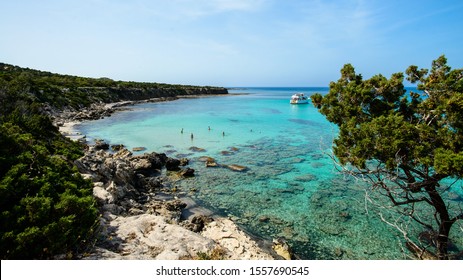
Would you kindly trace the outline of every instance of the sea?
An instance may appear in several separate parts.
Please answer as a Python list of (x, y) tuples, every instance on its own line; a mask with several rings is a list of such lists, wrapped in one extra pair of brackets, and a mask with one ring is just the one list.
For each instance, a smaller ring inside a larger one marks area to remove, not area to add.
[[(178, 194), (190, 197), (199, 205), (211, 210), (217, 215), (229, 217), (244, 230), (259, 239), (271, 241), (278, 238), (286, 240), (295, 254), (302, 259), (384, 259), (388, 260), (407, 259), (410, 254), (404, 249), (403, 234), (382, 220), (382, 215), (367, 194), (368, 187), (364, 182), (342, 174), (332, 155), (332, 143), (338, 132), (338, 128), (327, 121), (312, 104), (291, 105), (289, 101), (292, 94), (299, 92), (309, 96), (315, 93), (327, 94), (328, 87), (265, 87), (229, 88), (229, 95), (181, 99), (166, 102), (138, 104), (104, 119), (81, 123), (74, 128), (86, 136), (88, 140), (102, 139), (111, 144), (123, 144), (129, 149), (136, 147), (145, 147), (147, 152), (165, 153), (170, 157), (190, 159), (189, 167), (195, 169), (195, 177), (175, 181)], [(211, 157), (218, 163), (219, 167), (205, 167), (204, 157)], [(240, 172), (229, 169), (230, 164), (246, 168)], [(461, 199), (461, 194), (456, 193), (457, 199)]]

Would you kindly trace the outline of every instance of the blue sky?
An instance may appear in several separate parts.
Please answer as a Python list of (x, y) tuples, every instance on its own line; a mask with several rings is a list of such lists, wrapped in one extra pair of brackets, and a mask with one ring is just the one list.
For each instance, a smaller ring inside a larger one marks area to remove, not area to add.
[(432, 1), (360, 0), (331, 1), (313, 0), (79, 0), (75, 1), (55, 0), (0, 0), (0, 62), (59, 73), (92, 77), (108, 77), (112, 79), (183, 84), (233, 86), (328, 86), (329, 82), (340, 77), (339, 71), (345, 63), (350, 63), (366, 78), (379, 73), (389, 77), (392, 73), (404, 71), (410, 64), (429, 69), (432, 60), (445, 53), (451, 68), (463, 68), (463, 0), (439, 0)]

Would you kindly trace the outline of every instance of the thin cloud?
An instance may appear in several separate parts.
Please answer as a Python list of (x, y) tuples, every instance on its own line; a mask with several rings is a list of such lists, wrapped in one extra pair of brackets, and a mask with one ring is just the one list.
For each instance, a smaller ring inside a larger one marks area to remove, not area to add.
[(362, 1), (349, 1), (340, 3), (317, 1), (312, 1), (307, 5), (306, 13), (308, 16), (306, 21), (306, 25), (312, 32), (312, 34), (317, 34), (320, 40), (329, 42), (338, 41), (352, 41), (364, 37), (365, 33), (367, 33), (373, 19), (371, 9)]
[[(416, 24), (420, 22), (425, 22), (437, 17), (442, 16), (450, 12), (459, 10), (463, 7), (463, 3), (459, 2), (460, 3), (454, 5), (450, 5), (446, 2), (442, 1), (442, 7), (438, 9), (435, 9), (431, 11), (421, 12), (420, 13), (418, 9), (412, 13), (410, 12), (407, 13), (407, 16), (403, 16), (394, 20), (392, 24), (389, 24), (387, 28), (383, 28), (385, 32), (393, 32), (399, 29), (407, 28), (405, 27)], [(441, 19), (445, 21), (445, 17)], [(387, 20), (391, 21), (390, 19)]]
[(207, 16), (216, 15), (221, 13), (238, 12), (252, 12), (260, 10), (269, 0), (198, 0), (194, 1), (188, 0), (177, 0), (163, 1), (159, 0), (157, 1), (151, 1), (147, 2), (145, 1), (139, 2), (139, 6), (145, 13), (149, 13), (155, 16), (170, 20), (196, 20)]
[(267, 1), (265, 0), (218, 0), (212, 1), (204, 0), (201, 2), (207, 3), (207, 4), (212, 6), (212, 10), (219, 11), (219, 12), (238, 11), (243, 11), (247, 12), (259, 10)]

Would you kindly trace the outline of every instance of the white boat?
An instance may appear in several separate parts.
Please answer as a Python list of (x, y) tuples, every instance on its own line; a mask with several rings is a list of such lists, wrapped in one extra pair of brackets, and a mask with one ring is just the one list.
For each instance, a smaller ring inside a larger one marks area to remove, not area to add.
[(295, 93), (295, 94), (291, 96), (290, 104), (307, 104), (308, 102), (308, 97), (306, 96), (302, 93)]

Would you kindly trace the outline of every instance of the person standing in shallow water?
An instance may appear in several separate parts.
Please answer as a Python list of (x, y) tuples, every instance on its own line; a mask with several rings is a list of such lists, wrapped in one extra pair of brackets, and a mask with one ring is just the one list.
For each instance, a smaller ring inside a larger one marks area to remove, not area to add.
[(194, 137), (192, 132), (190, 137), (192, 141)]

